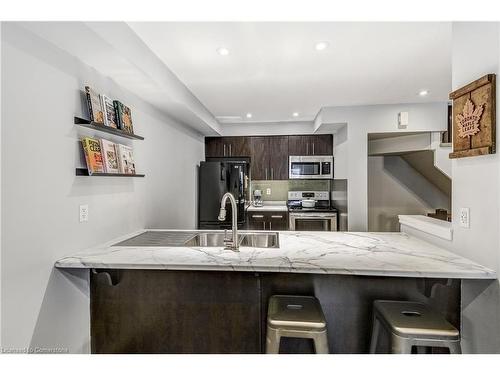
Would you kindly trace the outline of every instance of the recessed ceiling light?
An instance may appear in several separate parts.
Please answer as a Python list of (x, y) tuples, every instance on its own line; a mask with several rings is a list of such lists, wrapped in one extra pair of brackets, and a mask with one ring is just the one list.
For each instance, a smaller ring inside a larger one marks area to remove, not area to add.
[(299, 113), (297, 112), (295, 112), (291, 115), (294, 117), (298, 117), (299, 115)]
[(321, 41), (321, 42), (316, 43), (315, 48), (316, 50), (321, 51), (326, 49), (329, 45), (329, 43), (325, 41)]
[(252, 118), (252, 114), (251, 113), (247, 113), (246, 116), (246, 118)]
[(418, 94), (418, 95), (424, 97), (422, 96), (427, 96), (429, 93), (429, 91), (427, 90), (421, 90)]
[(217, 49), (217, 51), (220, 55), (225, 56), (229, 54), (229, 50), (228, 49), (224, 47), (221, 47)]

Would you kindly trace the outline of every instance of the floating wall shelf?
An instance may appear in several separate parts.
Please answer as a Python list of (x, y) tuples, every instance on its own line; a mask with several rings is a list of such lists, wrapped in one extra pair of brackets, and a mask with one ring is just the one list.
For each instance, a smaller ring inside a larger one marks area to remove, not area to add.
[(95, 122), (78, 117), (74, 116), (74, 124), (91, 129), (100, 131), (118, 136), (130, 139), (144, 140), (144, 137), (134, 134), (127, 133), (119, 129), (117, 129), (106, 126), (102, 123)]
[(94, 173), (90, 176), (87, 168), (76, 168), (76, 176), (89, 176), (94, 177), (94, 176), (115, 177), (145, 177), (145, 174), (131, 174), (111, 173)]

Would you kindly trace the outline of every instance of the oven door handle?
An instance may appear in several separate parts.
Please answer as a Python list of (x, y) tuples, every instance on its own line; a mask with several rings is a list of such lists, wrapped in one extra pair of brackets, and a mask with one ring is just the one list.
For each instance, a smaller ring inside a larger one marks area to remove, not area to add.
[(294, 215), (292, 213), (291, 218), (296, 219), (317, 219), (328, 220), (336, 218), (336, 215), (322, 216), (318, 216), (306, 215), (308, 216)]

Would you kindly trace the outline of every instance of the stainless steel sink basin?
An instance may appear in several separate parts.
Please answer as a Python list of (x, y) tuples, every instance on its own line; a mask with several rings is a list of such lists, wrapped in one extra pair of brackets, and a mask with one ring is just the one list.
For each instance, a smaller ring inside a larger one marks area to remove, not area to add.
[(190, 247), (213, 247), (224, 246), (224, 233), (199, 233), (190, 239), (185, 242), (184, 245)]
[[(147, 231), (136, 236), (112, 245), (113, 246), (153, 247), (224, 247), (224, 232), (211, 232), (173, 231)], [(279, 248), (279, 237), (277, 232), (265, 232), (261, 233), (247, 232), (239, 232), (239, 246), (244, 247)], [(227, 231), (227, 238), (231, 238), (231, 232)]]
[(242, 238), (243, 237), (240, 243), (240, 246), (245, 247), (249, 247), (272, 248), (279, 248), (279, 235), (275, 231), (271, 233), (257, 233), (241, 234)]
[[(279, 238), (278, 233), (274, 232), (268, 233), (249, 233), (239, 232), (239, 247), (250, 247), (273, 248), (279, 248)], [(224, 233), (199, 233), (184, 243), (185, 246), (194, 247), (224, 247)], [(228, 238), (230, 238), (230, 234), (228, 231)]]

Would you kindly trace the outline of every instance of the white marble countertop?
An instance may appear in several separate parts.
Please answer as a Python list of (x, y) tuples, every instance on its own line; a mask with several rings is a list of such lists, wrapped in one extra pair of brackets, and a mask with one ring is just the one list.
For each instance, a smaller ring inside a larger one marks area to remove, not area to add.
[(452, 223), (450, 222), (422, 215), (398, 215), (399, 223), (421, 231), (426, 233), (431, 234), (440, 238), (451, 241), (453, 232)]
[(289, 211), (287, 206), (286, 201), (264, 201), (262, 206), (255, 206), (251, 205), (247, 206), (246, 210), (251, 212), (254, 211), (262, 211), (281, 212), (285, 212)]
[(54, 265), (59, 268), (102, 268), (135, 269), (188, 270), (216, 270), (239, 271), (308, 273), (407, 277), (461, 278), (466, 279), (496, 279), (496, 272), (471, 261), (404, 233), (336, 232), (279, 232), (280, 247), (273, 249), (242, 247), (238, 253), (218, 247), (135, 247), (110, 246), (145, 231), (140, 231), (113, 240), (99, 246), (59, 259)]

